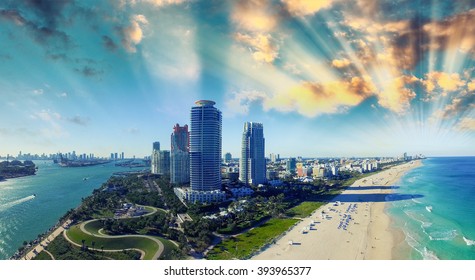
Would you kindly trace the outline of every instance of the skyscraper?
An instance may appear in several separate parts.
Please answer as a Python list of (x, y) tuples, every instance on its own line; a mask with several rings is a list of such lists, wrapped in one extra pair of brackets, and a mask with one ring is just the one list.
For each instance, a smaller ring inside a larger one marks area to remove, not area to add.
[(221, 190), (221, 175), (220, 171), (221, 159), (221, 150), (222, 138), (221, 134), (222, 124), (222, 118), (221, 113), (218, 109), (214, 107), (215, 102), (207, 100), (200, 100), (195, 102), (196, 106), (192, 107), (191, 112), (190, 152), (190, 182), (192, 193), (188, 199), (194, 202), (197, 201), (203, 202), (220, 201), (224, 199), (224, 194)]
[(158, 173), (158, 174), (163, 175), (169, 175), (170, 173), (170, 151), (165, 150), (161, 150), (160, 152), (159, 150)]
[(244, 129), (242, 138), (242, 142), (240, 164), (240, 181), (246, 184), (258, 185), (266, 182), (266, 170), (265, 147), (265, 140), (263, 134), (263, 126), (261, 123), (247, 122), (244, 125)]
[(154, 142), (153, 144), (153, 148), (151, 156), (151, 173), (154, 174), (158, 174), (158, 163), (159, 159), (160, 143), (158, 142)]
[(170, 174), (170, 152), (168, 151), (160, 151), (160, 143), (158, 142), (154, 142), (153, 145), (153, 149), (151, 157), (151, 173), (154, 174), (166, 175)]
[(176, 124), (173, 129), (173, 133), (171, 135), (171, 183), (176, 184), (182, 184), (190, 182), (190, 172), (189, 149), (189, 134), (187, 124), (180, 128), (179, 124)]

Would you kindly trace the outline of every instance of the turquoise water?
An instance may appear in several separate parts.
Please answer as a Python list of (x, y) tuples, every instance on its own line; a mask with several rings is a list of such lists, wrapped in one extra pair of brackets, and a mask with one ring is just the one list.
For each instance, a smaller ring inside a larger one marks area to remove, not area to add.
[(405, 256), (410, 259), (433, 259), (452, 260), (475, 259), (475, 157), (447, 157), (445, 158), (428, 158), (423, 161), (423, 166), (412, 170), (403, 177), (398, 185), (398, 192), (406, 193), (414, 195), (421, 195), (421, 197), (392, 202), (388, 211), (394, 221), (394, 227), (402, 229), (406, 236), (406, 242), (412, 250)]
[(12, 179), (0, 182), (0, 259), (9, 259), (22, 244), (24, 240), (28, 241), (35, 239), (37, 235), (46, 231), (57, 223), (59, 218), (63, 216), (69, 209), (77, 207), (81, 203), (81, 199), (90, 195), (94, 189), (99, 188), (114, 172), (134, 170), (122, 167), (117, 167), (112, 163), (96, 166), (76, 168), (62, 168), (50, 161), (34, 161), (39, 168), (37, 174), (38, 175)]

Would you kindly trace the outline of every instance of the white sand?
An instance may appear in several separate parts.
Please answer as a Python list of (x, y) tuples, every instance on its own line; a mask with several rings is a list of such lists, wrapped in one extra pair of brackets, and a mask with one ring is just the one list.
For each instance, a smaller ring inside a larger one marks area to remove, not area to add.
[[(376, 259), (380, 260), (392, 259), (392, 250), (395, 244), (395, 233), (389, 229), (390, 219), (384, 212), (386, 204), (386, 196), (393, 191), (397, 193), (398, 189), (391, 189), (404, 173), (413, 168), (421, 165), (421, 160), (396, 166), (384, 171), (359, 180), (329, 203), (315, 211), (312, 215), (303, 219), (275, 243), (251, 259), (272, 260), (276, 259), (287, 260), (307, 260), (311, 259), (322, 260), (332, 259), (337, 260)], [(336, 205), (335, 201), (340, 201), (341, 205)], [(322, 210), (326, 213), (321, 215)]]

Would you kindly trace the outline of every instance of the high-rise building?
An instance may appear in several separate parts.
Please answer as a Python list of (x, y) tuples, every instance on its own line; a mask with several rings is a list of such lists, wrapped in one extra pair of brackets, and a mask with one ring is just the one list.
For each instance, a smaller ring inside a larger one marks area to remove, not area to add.
[(244, 129), (242, 138), (242, 142), (240, 164), (240, 181), (246, 184), (258, 185), (266, 182), (266, 171), (265, 148), (265, 140), (263, 134), (263, 126), (261, 123), (247, 122), (244, 125)]
[(190, 182), (190, 171), (189, 148), (189, 137), (188, 124), (181, 127), (177, 124), (173, 127), (173, 132), (171, 135), (171, 164), (170, 168), (171, 174), (171, 183), (176, 184), (182, 184)]
[(225, 163), (228, 163), (232, 161), (232, 157), (231, 153), (227, 152), (229, 153), (226, 153), (224, 159)]
[(165, 150), (161, 150), (158, 154), (159, 154), (158, 160), (158, 173), (156, 174), (165, 175), (169, 175), (170, 173), (170, 151)]
[(192, 107), (191, 112), (190, 152), (190, 178), (191, 192), (187, 195), (185, 199), (195, 202), (204, 202), (221, 201), (225, 199), (225, 194), (221, 190), (221, 178), (220, 167), (221, 163), (222, 127), (222, 116), (220, 111), (214, 107), (215, 102), (207, 100), (200, 100), (195, 102), (196, 106)]
[(155, 150), (159, 151), (160, 149), (160, 142), (156, 141), (158, 142), (153, 142), (153, 150)]
[(158, 170), (159, 160), (160, 143), (158, 142), (154, 142), (153, 144), (153, 148), (151, 158), (151, 173), (154, 174), (159, 174)]
[(296, 159), (294, 158), (289, 158), (286, 163), (286, 171), (289, 173), (294, 173), (296, 169)]

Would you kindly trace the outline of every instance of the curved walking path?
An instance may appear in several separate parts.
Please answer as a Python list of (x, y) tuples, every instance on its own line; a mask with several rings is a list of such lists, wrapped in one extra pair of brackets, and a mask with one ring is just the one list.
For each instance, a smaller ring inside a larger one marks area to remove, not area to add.
[[(110, 252), (121, 252), (124, 250), (135, 250), (140, 252), (141, 254), (141, 255), (140, 259), (143, 260), (146, 252), (138, 248), (119, 249), (104, 249), (104, 250), (96, 248), (93, 249), (89, 248), (89, 250), (99, 251)], [(69, 242), (75, 246), (80, 247), (82, 247), (83, 246), (77, 243), (72, 240), (67, 236), (66, 231), (63, 232), (63, 237)]]
[[(158, 249), (153, 256), (152, 259), (156, 260), (160, 257), (163, 252), (165, 247), (163, 243), (158, 239), (152, 236), (132, 234), (130, 235), (118, 235), (114, 236), (108, 235), (102, 232), (103, 230), (102, 228), (98, 230), (97, 234), (91, 232), (86, 229), (86, 225), (95, 221), (106, 220), (104, 219), (94, 219), (83, 222), (79, 225), (79, 229), (86, 234), (99, 238), (113, 239), (128, 238), (134, 237), (141, 238), (145, 238), (150, 240), (156, 243), (158, 247)], [(147, 213), (143, 215), (130, 217), (121, 217), (118, 219), (128, 219), (139, 218), (152, 215), (156, 213), (159, 210), (167, 213), (167, 211), (163, 209), (158, 208), (149, 206), (145, 206), (153, 209), (152, 211)], [(75, 242), (68, 237), (66, 231), (64, 231), (63, 235), (70, 243), (76, 246), (81, 247), (83, 246)], [(144, 251), (138, 248), (128, 248), (127, 250), (136, 250), (141, 252), (141, 259), (144, 259), (145, 255)], [(105, 250), (103, 251), (113, 252), (122, 251), (121, 249), (117, 250)], [(92, 249), (98, 251), (101, 249)], [(136, 206), (142, 206), (141, 204)]]
[(48, 254), (51, 258), (53, 260), (55, 260), (54, 256), (47, 250), (45, 248), (43, 251)]

